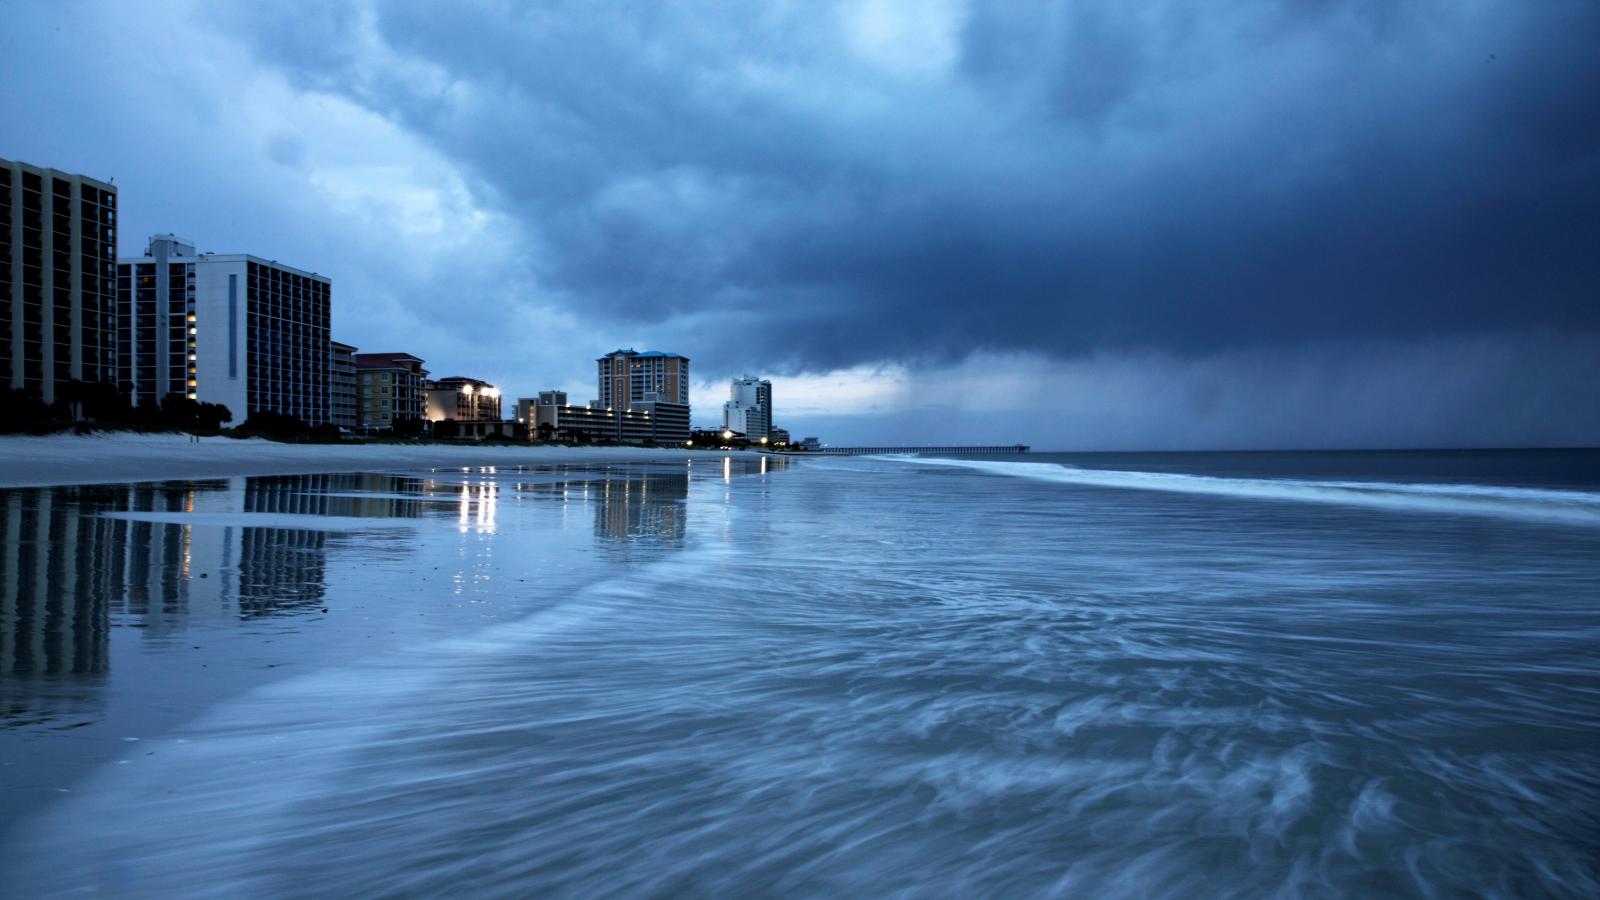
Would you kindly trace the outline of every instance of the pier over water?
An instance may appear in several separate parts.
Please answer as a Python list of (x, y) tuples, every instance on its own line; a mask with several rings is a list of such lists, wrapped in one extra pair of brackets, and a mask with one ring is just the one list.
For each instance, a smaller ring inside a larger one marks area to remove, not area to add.
[(822, 454), (841, 455), (915, 454), (932, 455), (978, 455), (1021, 454), (1029, 452), (1030, 446), (1022, 444), (987, 446), (976, 445), (970, 446), (834, 447), (823, 447), (813, 452)]

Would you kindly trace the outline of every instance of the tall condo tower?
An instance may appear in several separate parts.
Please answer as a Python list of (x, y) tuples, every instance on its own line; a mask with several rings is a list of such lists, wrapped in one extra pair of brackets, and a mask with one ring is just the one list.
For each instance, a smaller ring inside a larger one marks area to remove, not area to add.
[(619, 349), (597, 359), (599, 406), (627, 409), (632, 404), (649, 401), (689, 406), (689, 359), (676, 353)]
[(0, 314), (0, 373), (7, 388), (36, 390), (46, 403), (54, 402), (69, 381), (112, 381), (116, 351), (115, 295), (114, 291), (116, 187), (91, 178), (0, 158), (0, 296), (6, 303)]
[(330, 335), (331, 279), (248, 254), (197, 254), (193, 243), (169, 234), (152, 236), (145, 257), (117, 261), (119, 382), (132, 385), (135, 402), (156, 402), (174, 392), (199, 401), (226, 404), (237, 424), (255, 412), (269, 411), (292, 415), (314, 426), (330, 422)]
[(723, 428), (741, 433), (751, 440), (759, 440), (769, 437), (773, 421), (771, 381), (747, 375), (741, 378), (732, 379), (730, 383), (730, 399), (723, 404), (724, 417)]

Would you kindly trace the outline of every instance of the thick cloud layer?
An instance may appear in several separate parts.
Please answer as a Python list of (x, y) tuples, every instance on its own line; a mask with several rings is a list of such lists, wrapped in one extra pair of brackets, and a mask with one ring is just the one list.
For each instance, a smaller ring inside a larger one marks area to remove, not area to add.
[(1284, 1), (1280, 3), (1086, 2), (677, 5), (408, 3), (307, 8), (260, 5), (242, 28), (260, 57), (306, 86), (347, 96), (422, 135), (480, 179), (486, 196), (521, 223), (539, 283), (588, 315), (655, 326), (712, 347), (709, 362), (816, 370), (889, 359), (955, 360), (977, 348), (1068, 356), (1093, 348), (1126, 346), (1202, 352), (1271, 342), (1548, 328), (1598, 330), (1600, 167), (1600, 3), (1572, 0), (1533, 3)]
[(147, 233), (177, 231), (209, 249), (251, 251), (334, 275), (336, 336), (370, 350), (415, 351), (439, 374), (473, 374), (517, 396), (554, 386), (588, 398), (595, 356), (620, 344), (677, 350), (694, 357), (696, 423), (715, 424), (726, 376), (749, 370), (776, 378), (780, 423), (835, 441), (964, 438), (1100, 447), (1334, 446), (1600, 443), (1600, 4), (1590, 0), (1230, 0), (1199, 4), (1169, 0), (861, 0), (854, 2), (685, 3), (332, 0), (311, 4), (162, 0), (130, 3), (19, 4), (0, 31), (0, 155), (119, 179), (121, 253), (140, 254)]

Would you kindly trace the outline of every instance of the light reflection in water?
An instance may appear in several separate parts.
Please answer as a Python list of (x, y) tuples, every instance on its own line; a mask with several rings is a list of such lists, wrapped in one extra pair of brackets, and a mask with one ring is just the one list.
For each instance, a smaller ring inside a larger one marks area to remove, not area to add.
[[(293, 517), (418, 518), (449, 516), (458, 531), (491, 540), (499, 527), (501, 491), (512, 490), (517, 501), (559, 501), (563, 520), (574, 506), (590, 507), (594, 539), (603, 547), (618, 548), (640, 541), (671, 545), (683, 542), (687, 525), (688, 466), (602, 472), (583, 468), (463, 471), (461, 479), (381, 474), (352, 474), (214, 479), (203, 481), (33, 489), (0, 490), (0, 724), (51, 717), (28, 679), (43, 675), (101, 675), (110, 669), (109, 639), (115, 630), (150, 648), (189, 646), (181, 638), (191, 630), (318, 612), (329, 603), (326, 585), (330, 548), (359, 547), (362, 553), (408, 553), (415, 533), (387, 531), (381, 540), (353, 538), (311, 527), (268, 527), (250, 524), (175, 524), (101, 517), (106, 511), (214, 515), (270, 513)], [(484, 543), (478, 553), (489, 555), (493, 543)]]
[(499, 484), (490, 473), (474, 482), (470, 480), (462, 481), (458, 493), (458, 530), (463, 533), (470, 531), (491, 534), (495, 531), (496, 507), (498, 498)]

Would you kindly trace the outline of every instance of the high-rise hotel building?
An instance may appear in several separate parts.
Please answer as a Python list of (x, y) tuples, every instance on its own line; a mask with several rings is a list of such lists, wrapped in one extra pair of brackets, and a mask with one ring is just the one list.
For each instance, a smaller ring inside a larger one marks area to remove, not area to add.
[(171, 235), (152, 236), (145, 257), (118, 260), (118, 382), (132, 386), (135, 402), (155, 402), (172, 393), (227, 406), (236, 425), (256, 412), (269, 411), (292, 415), (314, 426), (330, 422), (330, 318), (331, 279), (248, 254), (197, 254), (193, 243)]
[(652, 401), (689, 406), (689, 359), (678, 354), (652, 351), (619, 350), (598, 358), (598, 402), (601, 407), (627, 408), (632, 403)]
[(46, 403), (57, 400), (66, 382), (112, 380), (116, 348), (114, 291), (116, 187), (91, 178), (0, 158), (0, 296), (5, 303), (0, 312), (0, 383), (9, 388), (35, 390)]
[(772, 428), (772, 387), (770, 381), (747, 375), (730, 382), (730, 398), (723, 406), (724, 428), (744, 435), (751, 440), (761, 440), (767, 438)]
[[(689, 358), (673, 353), (619, 349), (597, 359), (599, 397), (590, 404), (595, 411), (604, 410), (616, 419), (615, 439), (627, 442), (646, 441), (675, 444), (687, 440), (690, 425), (689, 382)], [(564, 419), (559, 419), (552, 423), (563, 428)], [(579, 415), (570, 411), (561, 415)]]

